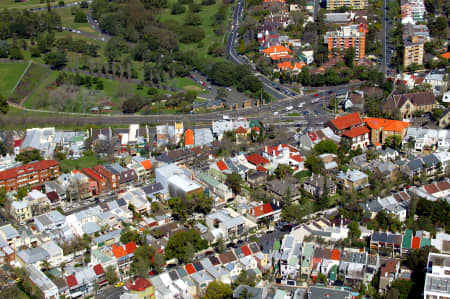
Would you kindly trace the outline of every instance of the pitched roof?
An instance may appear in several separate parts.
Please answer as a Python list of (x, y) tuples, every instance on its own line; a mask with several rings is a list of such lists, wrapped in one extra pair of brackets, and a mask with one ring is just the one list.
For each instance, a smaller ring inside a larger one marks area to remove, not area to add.
[(0, 181), (7, 180), (14, 178), (18, 176), (37, 171), (41, 171), (50, 167), (59, 165), (57, 161), (53, 160), (41, 160), (43, 161), (32, 162), (25, 165), (20, 166), (2, 171), (0, 173)]
[(418, 106), (431, 105), (436, 103), (435, 98), (432, 92), (418, 92), (414, 93), (400, 94), (393, 92), (387, 99), (384, 106), (386, 109), (400, 108), (409, 100), (413, 105)]
[(437, 182), (436, 184), (440, 191), (446, 190), (450, 189), (450, 183), (447, 181), (439, 181), (441, 182)]
[(412, 240), (411, 248), (414, 249), (419, 249), (420, 247), (420, 237), (413, 237)]
[(194, 133), (191, 129), (187, 129), (184, 134), (185, 140), (185, 145), (193, 145), (194, 143)]
[(373, 129), (377, 129), (382, 128), (383, 131), (386, 131), (401, 132), (410, 125), (408, 124), (410, 123), (396, 120), (385, 119), (379, 118), (364, 118), (364, 122), (368, 125), (369, 128)]
[(286, 52), (291, 53), (292, 51), (284, 46), (280, 45), (276, 45), (263, 50), (264, 53), (270, 55), (277, 53), (284, 52)]
[(193, 264), (189, 264), (185, 266), (186, 271), (188, 274), (192, 274), (196, 272), (196, 271)]
[(66, 279), (67, 284), (69, 288), (71, 288), (77, 286), (78, 284), (77, 280), (74, 274), (67, 276)]
[(439, 192), (439, 190), (435, 183), (427, 185), (424, 186), (425, 190), (428, 194), (433, 194)]
[(125, 249), (121, 246), (112, 245), (112, 252), (116, 258), (120, 258), (127, 255), (127, 253)]
[(450, 61), (450, 52), (446, 52), (446, 53), (441, 54), (441, 57), (445, 59), (449, 59)]
[(93, 269), (97, 276), (98, 276), (105, 273), (105, 272), (101, 264), (98, 264), (94, 266)]
[(100, 181), (104, 178), (97, 173), (91, 169), (89, 168), (85, 168), (81, 170), (83, 171), (82, 172), (92, 179), (96, 181)]
[(216, 163), (218, 168), (219, 168), (220, 171), (223, 171), (228, 169), (227, 165), (226, 164), (223, 160), (221, 160)]
[(251, 255), (251, 252), (248, 246), (244, 245), (246, 246), (242, 246), (241, 249), (244, 255), (247, 256)]
[(126, 283), (126, 285), (127, 289), (138, 292), (141, 292), (145, 290), (152, 285), (147, 279), (143, 278), (137, 278), (134, 281), (130, 280)]
[(250, 209), (250, 214), (254, 216), (254, 217), (258, 217), (272, 212), (274, 211), (270, 203), (266, 203), (259, 206)]
[(241, 126), (234, 131), (238, 134), (245, 134), (248, 132)]
[(363, 127), (353, 127), (353, 128), (342, 133), (342, 135), (347, 137), (352, 138), (366, 134), (370, 132), (366, 126), (361, 126)]
[(339, 116), (332, 120), (331, 121), (335, 127), (339, 130), (342, 130), (362, 123), (362, 120), (358, 112), (353, 113), (342, 116)]
[(146, 159), (148, 160), (141, 161), (140, 164), (145, 168), (143, 169), (148, 170), (152, 168), (152, 164), (150, 160)]
[(255, 165), (263, 164), (267, 164), (271, 162), (267, 159), (256, 153), (254, 154), (253, 154), (246, 156), (247, 161)]
[(222, 264), (227, 264), (236, 260), (236, 258), (233, 252), (231, 250), (224, 253), (220, 254), (219, 255), (219, 260), (220, 260)]

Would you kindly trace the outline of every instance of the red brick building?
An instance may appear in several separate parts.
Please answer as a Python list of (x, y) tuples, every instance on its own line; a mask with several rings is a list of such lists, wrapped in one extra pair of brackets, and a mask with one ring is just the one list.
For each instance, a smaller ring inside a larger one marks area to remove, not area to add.
[(101, 194), (106, 191), (107, 187), (107, 179), (102, 176), (93, 170), (89, 168), (85, 168), (81, 171), (91, 179), (95, 181), (96, 181), (98, 190), (97, 191), (98, 194)]
[(13, 168), (0, 172), (0, 189), (4, 188), (8, 191), (16, 190), (30, 185), (39, 184), (49, 181), (56, 178), (60, 175), (59, 166), (58, 162), (54, 160), (43, 160), (41, 161), (33, 162), (17, 167)]
[(109, 191), (110, 190), (114, 190), (118, 188), (118, 180), (117, 176), (102, 166), (101, 165), (97, 165), (97, 166), (92, 167), (92, 169), (104, 178), (105, 178), (108, 184)]

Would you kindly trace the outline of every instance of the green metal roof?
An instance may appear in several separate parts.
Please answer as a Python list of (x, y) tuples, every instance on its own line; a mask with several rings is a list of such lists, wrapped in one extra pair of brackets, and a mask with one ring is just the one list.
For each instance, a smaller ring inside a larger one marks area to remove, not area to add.
[(427, 238), (421, 238), (420, 247), (421, 248), (426, 246), (430, 246), (431, 244), (431, 240)]
[(309, 243), (306, 243), (303, 249), (303, 256), (306, 257), (312, 257), (313, 255), (314, 249), (313, 244)]
[(410, 229), (406, 229), (404, 234), (402, 244), (402, 248), (406, 249), (410, 249), (411, 247), (413, 231)]
[(73, 142), (79, 142), (84, 141), (84, 136), (74, 136), (73, 138)]
[(199, 172), (196, 177), (203, 181), (207, 184), (213, 187), (215, 187), (222, 183), (220, 182), (214, 178), (203, 172)]
[(93, 250), (92, 253), (103, 265), (111, 260), (111, 258), (104, 254), (102, 251), (98, 250)]
[(275, 242), (274, 240), (273, 249), (273, 250), (277, 250), (276, 251), (280, 250), (281, 246), (280, 241), (276, 240)]
[(260, 124), (259, 120), (251, 119), (249, 122), (249, 126), (250, 128), (257, 127), (261, 128), (261, 124)]
[(329, 274), (329, 279), (334, 281), (335, 280), (337, 279), (337, 273), (338, 267), (337, 265), (333, 265), (333, 266), (330, 271)]

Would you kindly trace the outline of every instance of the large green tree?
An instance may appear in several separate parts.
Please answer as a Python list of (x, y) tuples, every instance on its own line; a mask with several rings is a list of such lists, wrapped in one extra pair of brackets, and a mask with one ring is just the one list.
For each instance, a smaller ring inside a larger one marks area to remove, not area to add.
[(152, 271), (156, 273), (160, 273), (162, 269), (162, 265), (164, 264), (165, 260), (163, 255), (153, 246), (144, 245), (139, 247), (135, 250), (134, 255), (133, 261), (130, 267), (131, 272), (140, 277), (144, 278), (148, 276), (148, 272)]
[(232, 298), (232, 290), (230, 285), (219, 281), (212, 281), (208, 286), (205, 292), (205, 295), (201, 298), (208, 299), (223, 299)]
[(180, 263), (187, 263), (191, 262), (196, 252), (203, 249), (207, 248), (207, 242), (204, 240), (202, 240), (199, 234), (196, 230), (190, 229), (186, 231), (181, 231), (177, 232), (171, 236), (167, 244), (165, 251), (165, 255), (167, 259), (177, 258)]
[(8, 99), (0, 94), (0, 113), (5, 114), (7, 114), (9, 110), (9, 106), (7, 100)]

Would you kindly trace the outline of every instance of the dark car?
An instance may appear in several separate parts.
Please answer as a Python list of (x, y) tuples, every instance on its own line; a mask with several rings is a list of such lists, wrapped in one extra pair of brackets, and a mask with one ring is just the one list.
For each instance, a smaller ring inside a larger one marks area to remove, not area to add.
[(285, 225), (281, 228), (281, 231), (286, 232), (291, 232), (293, 227), (293, 225), (289, 224)]
[(237, 244), (240, 245), (244, 244), (244, 241), (243, 240), (239, 240), (238, 239)]
[(237, 248), (236, 244), (234, 243), (229, 243), (225, 246), (229, 249), (234, 248)]

